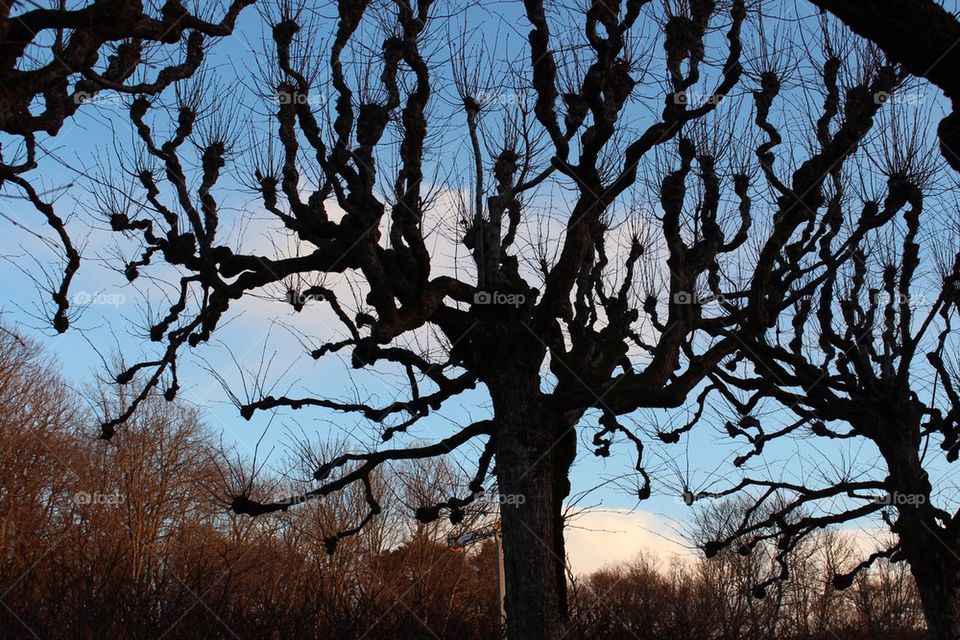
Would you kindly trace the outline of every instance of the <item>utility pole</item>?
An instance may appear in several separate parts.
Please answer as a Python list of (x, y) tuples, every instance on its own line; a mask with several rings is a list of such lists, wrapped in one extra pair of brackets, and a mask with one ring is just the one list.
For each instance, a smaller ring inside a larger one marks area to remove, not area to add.
[(506, 620), (505, 605), (505, 592), (504, 561), (500, 520), (489, 526), (457, 536), (451, 536), (447, 537), (448, 546), (454, 551), (458, 551), (471, 544), (490, 538), (494, 539), (497, 569), (496, 579), (498, 598), (498, 615), (501, 628), (505, 625)]

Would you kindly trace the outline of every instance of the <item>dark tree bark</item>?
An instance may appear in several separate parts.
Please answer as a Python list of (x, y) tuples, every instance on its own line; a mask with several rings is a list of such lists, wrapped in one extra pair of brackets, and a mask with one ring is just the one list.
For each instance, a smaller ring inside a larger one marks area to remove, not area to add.
[(960, 540), (958, 527), (949, 520), (945, 527), (940, 515), (933, 505), (933, 488), (920, 458), (921, 443), (921, 415), (904, 416), (905, 420), (888, 420), (879, 431), (878, 446), (890, 471), (888, 485), (894, 488), (894, 495), (907, 496), (923, 496), (921, 501), (909, 500), (897, 505), (897, 520), (891, 529), (900, 540), (902, 556), (909, 565), (916, 582), (928, 628), (928, 637), (932, 640), (954, 640), (960, 637)]
[(903, 556), (908, 563), (917, 585), (927, 625), (928, 639), (933, 640), (954, 640), (960, 636), (960, 547), (955, 533), (943, 532), (941, 527), (930, 518), (920, 513), (908, 513), (906, 509), (900, 509), (896, 532), (902, 542)]
[[(509, 638), (548, 639), (564, 635), (566, 619), (566, 569), (563, 533), (563, 502), (570, 492), (569, 470), (576, 454), (576, 436), (573, 424), (562, 416), (548, 398), (543, 397), (539, 390), (539, 376), (522, 376), (508, 375), (503, 378), (504, 387), (490, 386), (497, 414), (504, 416), (497, 435), (497, 487), (507, 501), (501, 508), (507, 590), (506, 612)], [(521, 500), (509, 500), (510, 496), (522, 496)]]

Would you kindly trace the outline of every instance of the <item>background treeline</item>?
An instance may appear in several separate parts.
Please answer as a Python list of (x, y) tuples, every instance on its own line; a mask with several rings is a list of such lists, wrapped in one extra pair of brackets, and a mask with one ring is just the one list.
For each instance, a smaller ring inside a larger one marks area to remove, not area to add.
[[(453, 470), (436, 464), (394, 466), (375, 480), (385, 511), (359, 535), (340, 541), (335, 555), (329, 556), (323, 538), (356, 522), (366, 512), (362, 494), (338, 494), (291, 509), (277, 517), (254, 519), (232, 515), (223, 503), (224, 485), (251, 480), (242, 465), (232, 464), (195, 412), (160, 401), (147, 403), (128, 427), (109, 443), (95, 439), (92, 415), (123, 398), (71, 391), (35, 345), (4, 328), (0, 342), (0, 638), (226, 638), (257, 639), (496, 638), (495, 557), (490, 541), (461, 553), (449, 551), (444, 541), (450, 530), (439, 524), (419, 526), (409, 515), (415, 507), (436, 499), (457, 479)], [(831, 587), (831, 576), (848, 568), (854, 557), (850, 540), (828, 530), (792, 554), (790, 582), (769, 588), (764, 599), (751, 598), (751, 589), (773, 573), (772, 552), (742, 557), (733, 550), (711, 559), (664, 563), (648, 557), (571, 580), (571, 638), (708, 639), (921, 638), (922, 619), (911, 578), (903, 566), (881, 562), (858, 576), (853, 587), (840, 593)], [(701, 514), (696, 533), (704, 538), (729, 525), (740, 510), (728, 503)], [(285, 487), (279, 480), (261, 490), (278, 491)]]

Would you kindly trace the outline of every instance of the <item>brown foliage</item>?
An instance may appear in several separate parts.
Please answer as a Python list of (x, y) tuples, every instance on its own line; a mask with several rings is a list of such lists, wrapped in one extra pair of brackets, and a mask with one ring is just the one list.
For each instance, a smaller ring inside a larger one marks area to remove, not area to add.
[[(316, 501), (269, 519), (251, 520), (230, 514), (209, 492), (221, 475), (214, 467), (220, 460), (196, 412), (158, 401), (144, 402), (130, 426), (108, 444), (89, 437), (89, 418), (35, 346), (5, 332), (0, 339), (0, 448), (4, 472), (0, 478), (0, 593), (0, 637), (115, 638), (317, 638), (432, 638), (465, 640), (497, 638), (493, 544), (456, 554), (443, 543), (443, 531), (433, 524), (398, 533), (406, 519), (396, 512), (401, 503), (436, 500), (436, 488), (449, 479), (449, 469), (421, 465), (397, 471), (390, 481), (401, 488), (398, 500), (386, 504), (386, 515), (328, 555), (323, 539), (365, 508), (362, 492), (339, 494), (338, 501)], [(833, 534), (822, 534), (809, 556), (796, 558), (794, 578), (776, 597), (755, 601), (749, 590), (775, 567), (758, 553), (745, 558), (728, 551), (713, 559), (676, 563), (664, 569), (648, 556), (573, 581), (571, 637), (596, 640), (621, 638), (695, 640), (791, 638), (797, 640), (919, 638), (919, 609), (911, 580), (903, 570), (886, 562), (861, 575), (846, 593), (833, 590), (828, 579), (850, 552)]]

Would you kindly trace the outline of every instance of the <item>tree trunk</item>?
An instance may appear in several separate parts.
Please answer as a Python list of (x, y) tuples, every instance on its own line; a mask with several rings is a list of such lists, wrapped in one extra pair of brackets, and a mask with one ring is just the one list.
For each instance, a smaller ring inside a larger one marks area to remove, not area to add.
[[(916, 583), (928, 629), (927, 636), (930, 640), (960, 640), (960, 550), (955, 531), (942, 526), (931, 503), (932, 489), (927, 472), (923, 468), (918, 452), (920, 429), (914, 426), (897, 430), (890, 426), (882, 432), (885, 436), (878, 444), (886, 460), (890, 474), (888, 480), (898, 517), (893, 529), (899, 538), (903, 555), (908, 562)], [(919, 420), (915, 415), (913, 420), (904, 422), (909, 425), (919, 425)]]
[(563, 534), (562, 505), (570, 490), (568, 473), (575, 454), (576, 438), (574, 429), (540, 394), (538, 375), (515, 376), (491, 388), (498, 431), (496, 468), (501, 499), (501, 514), (506, 586), (506, 611), (507, 635), (510, 640), (555, 640), (565, 635), (566, 617), (566, 579)]
[[(918, 589), (921, 599), (928, 630), (927, 637), (931, 640), (960, 640), (960, 584), (958, 584), (958, 576), (954, 573), (949, 580), (925, 580), (917, 579)], [(936, 573), (942, 573), (942, 567), (929, 567)], [(913, 570), (914, 576), (918, 575), (917, 571)]]
[(904, 522), (901, 537), (904, 553), (908, 561), (916, 583), (928, 629), (927, 636), (930, 640), (960, 640), (960, 563), (957, 546), (941, 538), (936, 531), (918, 519), (914, 522)]

